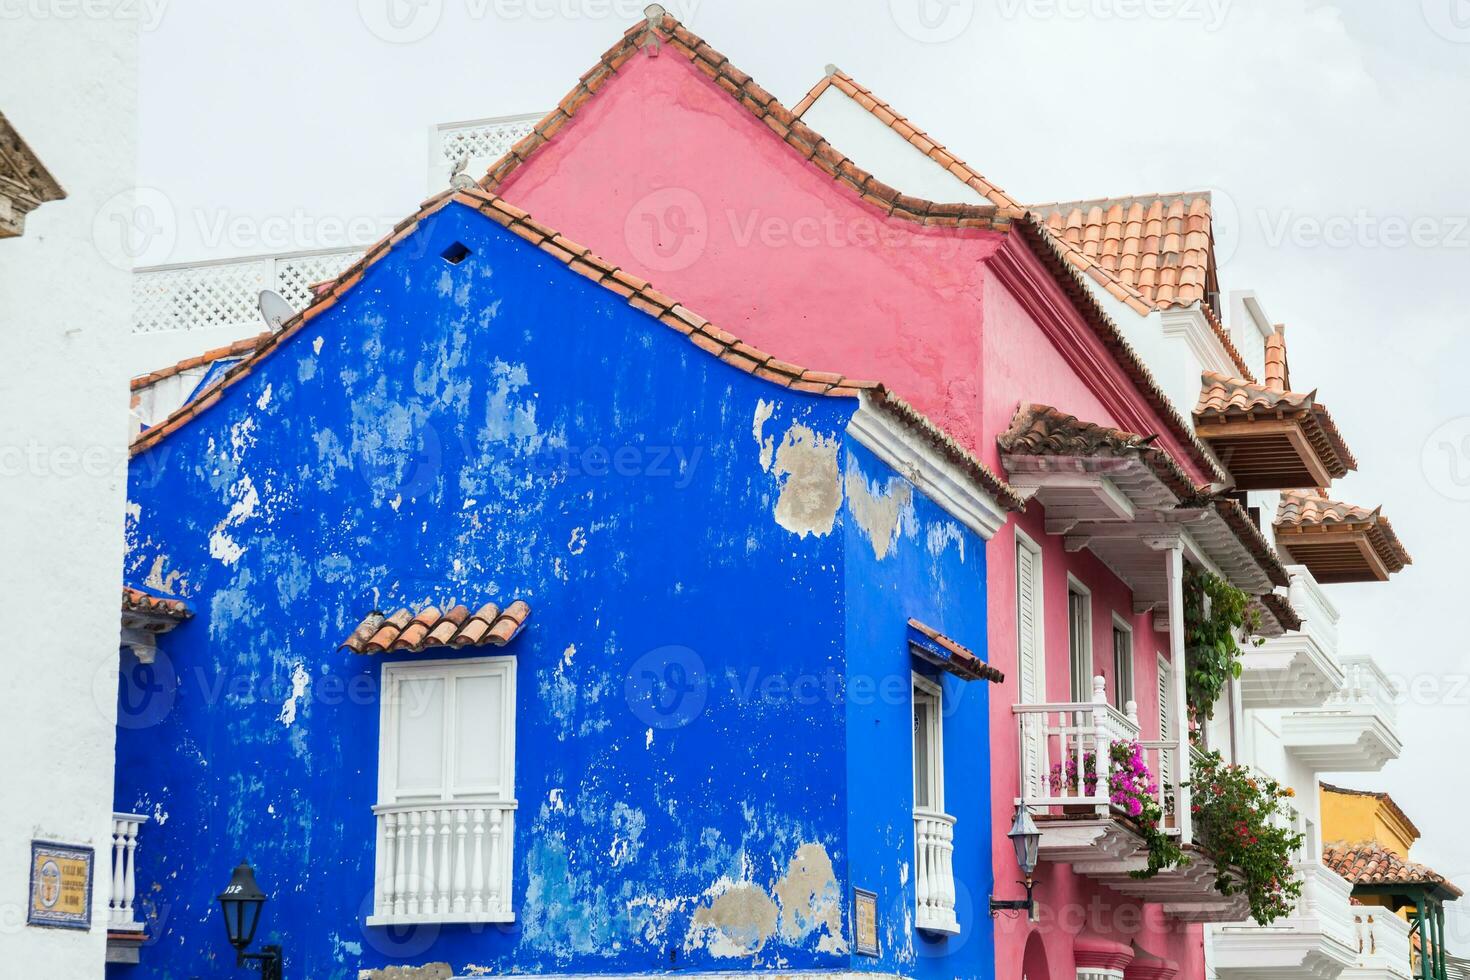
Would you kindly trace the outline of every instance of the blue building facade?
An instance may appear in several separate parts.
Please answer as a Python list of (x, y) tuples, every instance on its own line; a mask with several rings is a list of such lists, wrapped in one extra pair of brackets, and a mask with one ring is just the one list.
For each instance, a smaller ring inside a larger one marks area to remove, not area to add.
[[(865, 395), (794, 390), (733, 366), (629, 300), (457, 198), (430, 210), (331, 305), (245, 364), (195, 417), (135, 455), (130, 476), (127, 584), (187, 600), (195, 615), (161, 639), (152, 665), (123, 650), (116, 808), (149, 816), (137, 849), (138, 907), (149, 937), (137, 965), (112, 967), (119, 980), (229, 976), (235, 969), (215, 900), (236, 862), (248, 859), (269, 896), (258, 941), (283, 945), (287, 977), (355, 978), (364, 970), (447, 962), (455, 976), (807, 972), (935, 977), (992, 977), (990, 827), (987, 684), (915, 654), (915, 620), (984, 656), (986, 629), (985, 534), (914, 474), (951, 464), (921, 429)], [(449, 915), (383, 915), (383, 790), (442, 764), (503, 773), (494, 798), (507, 817), (508, 914), (495, 921), (451, 921), (465, 882), (463, 817), (478, 797), (444, 811), (439, 879)], [(954, 818), (953, 901), (957, 932), (918, 929), (915, 813), (915, 684), (941, 690), (942, 809)], [(507, 665), (505, 711), (460, 701), (446, 764), (414, 731), (384, 731), (387, 668), (484, 663)], [(373, 610), (506, 606), (517, 599), (531, 611), (505, 646), (446, 646), (362, 655), (341, 645)], [(873, 895), (872, 935), (853, 918), (855, 889)]]

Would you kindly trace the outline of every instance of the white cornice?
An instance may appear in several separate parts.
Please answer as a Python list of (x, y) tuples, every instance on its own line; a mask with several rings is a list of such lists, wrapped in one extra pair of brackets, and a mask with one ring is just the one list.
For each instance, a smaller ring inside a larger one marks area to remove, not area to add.
[(861, 396), (859, 408), (848, 423), (847, 431), (855, 440), (904, 477), (949, 514), (987, 540), (1006, 522), (1007, 514), (994, 497), (983, 489), (972, 477), (941, 454), (925, 439), (917, 435), (889, 412), (882, 410), (866, 393)]
[(1183, 339), (1196, 359), (1204, 369), (1230, 376), (1238, 376), (1239, 370), (1210, 323), (1199, 304), (1188, 307), (1164, 309), (1158, 313), (1163, 334), (1168, 337)]

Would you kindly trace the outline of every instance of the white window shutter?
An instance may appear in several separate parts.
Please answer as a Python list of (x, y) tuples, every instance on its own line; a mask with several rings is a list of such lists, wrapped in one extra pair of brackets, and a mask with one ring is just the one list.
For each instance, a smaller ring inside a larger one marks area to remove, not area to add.
[(441, 798), (444, 793), (444, 766), (446, 695), (446, 677), (430, 675), (422, 677), (400, 677), (394, 687), (396, 728), (394, 754), (396, 760), (391, 790), (391, 800)]
[[(1016, 565), (1019, 697), (1022, 704), (1039, 704), (1045, 702), (1041, 669), (1043, 653), (1041, 649), (1041, 620), (1040, 595), (1037, 587), (1038, 573), (1038, 557), (1025, 542), (1017, 538)], [(1039, 791), (1041, 775), (1041, 738), (1045, 737), (1040, 729), (1033, 731), (1044, 719), (1039, 714), (1022, 715), (1029, 729), (1023, 733), (1025, 786)]]
[[(1171, 667), (1168, 661), (1160, 658), (1158, 662), (1158, 703), (1160, 740), (1167, 742), (1174, 738), (1172, 732), (1172, 690)], [(1166, 751), (1160, 753), (1160, 781), (1162, 787), (1172, 784), (1171, 755)]]

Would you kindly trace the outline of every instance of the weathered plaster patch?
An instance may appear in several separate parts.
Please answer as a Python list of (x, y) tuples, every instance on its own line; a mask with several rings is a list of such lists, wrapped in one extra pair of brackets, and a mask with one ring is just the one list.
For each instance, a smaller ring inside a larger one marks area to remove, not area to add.
[(842, 929), (842, 902), (832, 863), (825, 848), (817, 842), (801, 845), (789, 863), (786, 874), (773, 888), (781, 907), (780, 932), (783, 938), (794, 942), (802, 940), (818, 930), (823, 930), (818, 949), (824, 952), (846, 953), (847, 948)]
[(262, 393), (256, 403), (258, 409), (263, 411), (267, 408), (271, 401), (273, 389), (271, 383), (267, 383)]
[(774, 401), (770, 402), (759, 399), (754, 416), (752, 430), (755, 440), (760, 448), (760, 462), (763, 470), (769, 471), (772, 464), (774, 453), (774, 438), (765, 436), (763, 431), (766, 423), (770, 418), (775, 408)]
[(722, 958), (754, 957), (777, 931), (779, 911), (775, 902), (762, 888), (748, 882), (736, 883), (725, 879), (716, 884), (707, 894), (713, 893), (710, 903), (695, 910), (685, 944), (685, 952), (702, 947), (714, 956)]
[(292, 683), (292, 692), (284, 702), (278, 717), (279, 721), (288, 728), (295, 723), (297, 714), (298, 704), (305, 695), (310, 681), (310, 677), (302, 663), (297, 663), (294, 667), (291, 679)]
[(254, 515), (260, 499), (249, 475), (243, 475), (230, 489), (233, 502), (224, 519), (215, 525), (209, 539), (209, 554), (229, 566), (234, 565), (245, 552), (245, 547), (237, 544), (225, 530), (230, 527), (237, 527)]
[(154, 560), (144, 582), (145, 587), (171, 595), (180, 594), (181, 590), (187, 587), (182, 571), (178, 570), (165, 571), (168, 564), (168, 559), (166, 555), (158, 555)]
[(832, 531), (842, 500), (842, 491), (838, 474), (837, 453), (839, 442), (836, 436), (824, 436), (799, 423), (793, 423), (787, 430), (775, 454), (772, 471), (780, 487), (774, 514), (778, 525), (804, 538), (808, 534), (823, 536)]
[(912, 499), (912, 487), (902, 479), (890, 477), (885, 489), (869, 483), (860, 471), (855, 459), (849, 454), (845, 479), (848, 507), (858, 525), (868, 538), (878, 561), (884, 559), (897, 540), (906, 512), (910, 510)]
[(609, 852), (612, 867), (616, 868), (630, 863), (636, 859), (641, 848), (642, 837), (646, 824), (646, 820), (642, 811), (633, 808), (624, 803), (620, 802), (614, 805), (611, 820), (614, 836)]
[(312, 345), (313, 352), (316, 354), (320, 354), (324, 343), (324, 339), (321, 335), (314, 338)]
[(585, 551), (587, 540), (587, 536), (585, 528), (581, 527), (577, 527), (572, 530), (568, 543), (568, 550), (573, 555), (580, 555)]
[(956, 523), (949, 521), (943, 521), (931, 525), (927, 531), (926, 540), (926, 546), (929, 554), (936, 559), (940, 557), (951, 543), (957, 544), (961, 563), (965, 562), (965, 540), (963, 531)]
[(418, 967), (394, 966), (377, 969), (359, 970), (357, 980), (452, 980), (454, 972), (448, 963), (441, 962)]

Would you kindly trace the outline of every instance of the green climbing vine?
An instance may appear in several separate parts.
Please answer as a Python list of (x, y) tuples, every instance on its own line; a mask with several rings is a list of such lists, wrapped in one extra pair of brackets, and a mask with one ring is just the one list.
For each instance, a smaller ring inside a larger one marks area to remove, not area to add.
[(1257, 646), (1263, 641), (1255, 635), (1260, 626), (1258, 613), (1249, 606), (1250, 596), (1213, 574), (1189, 564), (1185, 570), (1184, 588), (1187, 702), (1191, 719), (1201, 724), (1213, 717), (1214, 707), (1229, 680), (1241, 676), (1240, 642), (1243, 638)]

